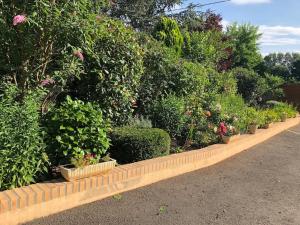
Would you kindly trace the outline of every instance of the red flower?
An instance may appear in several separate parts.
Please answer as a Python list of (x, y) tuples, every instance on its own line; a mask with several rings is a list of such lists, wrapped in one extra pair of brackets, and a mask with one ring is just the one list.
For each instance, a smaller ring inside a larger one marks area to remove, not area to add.
[(219, 131), (220, 135), (225, 135), (227, 132), (227, 128), (224, 122), (221, 122), (219, 127)]

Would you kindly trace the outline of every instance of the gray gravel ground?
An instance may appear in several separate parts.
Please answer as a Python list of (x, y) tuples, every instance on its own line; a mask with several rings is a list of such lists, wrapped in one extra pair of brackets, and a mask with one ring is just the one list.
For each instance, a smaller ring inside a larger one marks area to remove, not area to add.
[(114, 197), (82, 206), (54, 215), (36, 220), (25, 225), (159, 225), (277, 225), (300, 225), (300, 126), (297, 126), (257, 146), (214, 166), (180, 176), (164, 181)]

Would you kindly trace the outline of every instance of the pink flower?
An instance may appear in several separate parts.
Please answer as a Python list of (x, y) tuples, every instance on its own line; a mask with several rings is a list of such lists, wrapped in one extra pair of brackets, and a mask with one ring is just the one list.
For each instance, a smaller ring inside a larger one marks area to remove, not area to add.
[(75, 56), (81, 60), (82, 62), (84, 59), (84, 57), (81, 51), (79, 50), (78, 50), (74, 52), (74, 56)]
[(53, 79), (49, 78), (46, 79), (41, 81), (41, 86), (46, 86), (54, 84), (55, 82)]
[(225, 135), (227, 132), (227, 128), (224, 122), (221, 122), (219, 128), (219, 132), (221, 135)]
[(15, 17), (14, 15), (13, 21), (13, 25), (16, 26), (19, 24), (25, 23), (26, 21), (26, 16), (24, 15), (16, 15)]

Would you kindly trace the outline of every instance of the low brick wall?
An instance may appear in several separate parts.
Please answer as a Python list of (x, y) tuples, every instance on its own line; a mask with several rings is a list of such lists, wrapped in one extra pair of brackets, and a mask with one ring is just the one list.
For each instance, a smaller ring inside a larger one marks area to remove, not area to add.
[(213, 145), (203, 149), (191, 151), (125, 165), (117, 167), (108, 173), (72, 182), (67, 182), (58, 180), (45, 183), (41, 183), (2, 192), (0, 192), (0, 225), (13, 225), (18, 224), (55, 213), (81, 205), (105, 198), (116, 194), (134, 189), (189, 172), (213, 165), (255, 145), (260, 143), (277, 134), (300, 123), (300, 118), (298, 117), (293, 119), (289, 119), (287, 122), (274, 124), (269, 130), (258, 130), (257, 134), (253, 135), (241, 135), (239, 139), (227, 145), (223, 144)]

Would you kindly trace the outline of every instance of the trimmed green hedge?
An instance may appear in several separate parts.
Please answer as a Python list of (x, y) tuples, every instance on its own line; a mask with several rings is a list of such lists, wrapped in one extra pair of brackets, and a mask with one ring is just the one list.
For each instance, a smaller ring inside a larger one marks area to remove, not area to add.
[(168, 155), (170, 150), (171, 139), (168, 133), (160, 129), (154, 128), (143, 128), (123, 127), (119, 127), (121, 128), (116, 128), (112, 131), (110, 136), (112, 145), (109, 151), (112, 158), (116, 159), (120, 163), (129, 163), (157, 157), (164, 155)]

